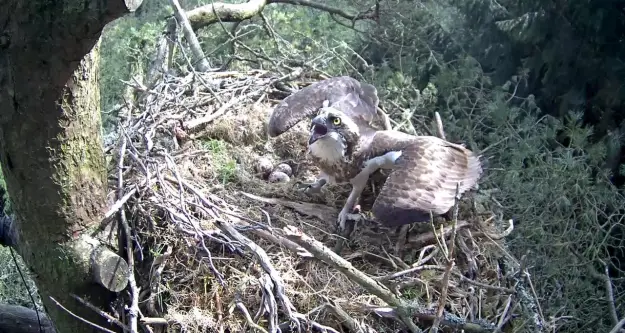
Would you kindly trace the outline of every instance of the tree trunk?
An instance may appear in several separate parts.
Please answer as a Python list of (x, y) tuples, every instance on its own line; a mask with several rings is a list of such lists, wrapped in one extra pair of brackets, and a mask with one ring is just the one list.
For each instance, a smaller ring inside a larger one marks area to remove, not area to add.
[(0, 333), (56, 333), (52, 323), (45, 313), (38, 313), (34, 310), (25, 307), (5, 304), (0, 304)]
[[(15, 217), (12, 227), (15, 235), (13, 245), (32, 271), (44, 305), (58, 332), (89, 332), (95, 329), (70, 315), (67, 311), (105, 327), (111, 328), (103, 319), (71, 298), (69, 294), (75, 294), (97, 305), (104, 305), (108, 294), (105, 289), (91, 281), (90, 257), (93, 244), (89, 237), (99, 224), (106, 208), (105, 195), (107, 184), (101, 137), (98, 77), (98, 41), (104, 24), (139, 7), (141, 0), (44, 1), (6, 0), (0, 4), (0, 26), (4, 27), (0, 35), (0, 160)], [(62, 309), (52, 299), (67, 309)]]

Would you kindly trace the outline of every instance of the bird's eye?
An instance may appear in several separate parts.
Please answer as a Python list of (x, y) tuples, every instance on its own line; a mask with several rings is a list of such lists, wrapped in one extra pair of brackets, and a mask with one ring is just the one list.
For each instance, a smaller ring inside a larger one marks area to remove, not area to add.
[(337, 117), (338, 118), (335, 118), (332, 120), (333, 124), (337, 126), (341, 124), (341, 119)]

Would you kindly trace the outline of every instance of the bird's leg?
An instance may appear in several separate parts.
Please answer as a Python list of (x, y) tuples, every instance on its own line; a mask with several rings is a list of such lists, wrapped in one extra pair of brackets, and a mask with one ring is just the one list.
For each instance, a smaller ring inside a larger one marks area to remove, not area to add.
[(403, 253), (404, 246), (406, 242), (406, 239), (410, 225), (408, 224), (404, 224), (406, 225), (403, 225), (399, 228), (397, 241), (395, 245), (395, 255), (399, 257), (401, 257)]
[(357, 214), (361, 213), (361, 207), (360, 202), (362, 198), (362, 196), (358, 196), (356, 200), (354, 205), (352, 211), (353, 214)]
[(351, 214), (351, 212), (357, 202), (365, 187), (366, 182), (356, 182), (352, 184), (352, 189), (343, 207), (338, 216), (338, 221), (340, 230), (344, 230), (347, 219), (353, 219), (358, 217), (358, 214)]

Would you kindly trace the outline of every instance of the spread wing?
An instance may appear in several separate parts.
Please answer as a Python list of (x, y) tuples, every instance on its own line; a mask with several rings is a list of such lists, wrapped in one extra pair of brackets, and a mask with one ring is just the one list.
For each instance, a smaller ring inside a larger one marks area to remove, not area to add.
[(456, 186), (459, 181), (459, 195), (474, 187), (482, 173), (481, 164), (477, 155), (463, 146), (451, 143), (436, 137), (428, 136), (421, 136), (417, 137), (394, 131), (382, 131), (375, 134), (371, 146), (372, 156), (379, 156), (390, 151), (401, 151), (401, 155), (395, 162), (394, 168), (387, 179), (372, 208), (372, 212), (379, 221), (388, 226), (396, 226), (416, 222), (430, 221), (430, 211), (435, 215), (444, 214), (455, 205)]
[(348, 76), (340, 76), (317, 82), (302, 89), (286, 98), (275, 107), (269, 120), (268, 133), (272, 138), (285, 132), (301, 120), (314, 114), (324, 105), (324, 101), (328, 101), (329, 105), (345, 113), (350, 117), (356, 119), (360, 117), (369, 123), (376, 115), (376, 108), (379, 102), (376, 88), (369, 84), (360, 82)]

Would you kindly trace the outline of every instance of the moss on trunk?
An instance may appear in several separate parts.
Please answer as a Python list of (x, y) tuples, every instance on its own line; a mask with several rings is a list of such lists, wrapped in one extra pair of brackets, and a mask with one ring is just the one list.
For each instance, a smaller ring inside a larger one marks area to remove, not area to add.
[(98, 79), (98, 42), (100, 33), (105, 24), (138, 6), (140, 1), (116, 0), (101, 2), (8, 0), (0, 3), (0, 13), (12, 13), (0, 16), (0, 26), (5, 27), (0, 45), (0, 159), (13, 209), (18, 240), (15, 247), (31, 270), (47, 311), (59, 332), (88, 332), (94, 329), (73, 317), (54, 303), (51, 297), (75, 314), (109, 328), (103, 319), (71, 298), (70, 293), (80, 296), (98, 305), (103, 305), (109, 294), (101, 287), (92, 282), (85, 236), (97, 228), (105, 209), (106, 173), (101, 141), (101, 126)]

